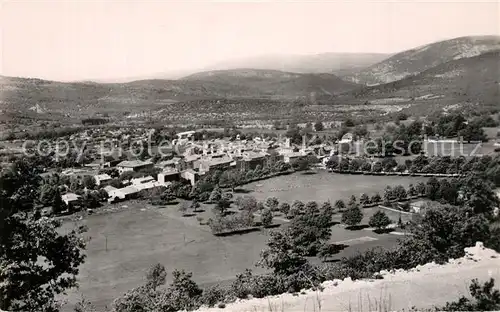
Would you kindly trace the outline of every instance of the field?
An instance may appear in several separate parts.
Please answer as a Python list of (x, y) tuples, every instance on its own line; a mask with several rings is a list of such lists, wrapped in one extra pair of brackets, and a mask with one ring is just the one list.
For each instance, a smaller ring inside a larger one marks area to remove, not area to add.
[[(156, 263), (162, 263), (170, 273), (174, 269), (183, 269), (193, 273), (194, 280), (202, 286), (220, 282), (228, 282), (248, 267), (260, 273), (264, 270), (253, 265), (258, 261), (260, 251), (265, 248), (268, 230), (226, 237), (215, 237), (207, 226), (200, 226), (195, 217), (182, 217), (174, 205), (163, 208), (154, 207), (140, 201), (134, 201), (114, 205), (105, 208), (113, 208), (117, 211), (91, 215), (80, 221), (88, 226), (89, 230), (85, 235), (88, 242), (86, 262), (82, 265), (79, 277), (80, 288), (70, 293), (65, 311), (70, 311), (71, 307), (82, 295), (101, 309), (110, 304), (112, 300), (128, 290), (141, 284), (148, 267)], [(352, 194), (381, 192), (387, 184), (391, 185), (417, 183), (418, 178), (360, 176), (338, 175), (324, 172), (311, 175), (295, 174), (276, 178), (245, 186), (246, 190), (256, 190), (249, 193), (261, 200), (274, 195), (282, 201), (291, 202), (296, 199), (324, 201), (329, 199), (333, 201), (339, 198), (347, 198)], [(375, 246), (392, 246), (400, 236), (389, 234), (376, 234), (369, 230), (350, 231), (336, 224), (332, 229), (331, 242), (344, 243), (349, 246), (338, 254), (336, 258), (353, 254)], [(366, 224), (374, 209), (364, 209)], [(68, 222), (64, 225), (69, 228), (74, 226), (73, 222)], [(334, 217), (339, 219), (340, 215)]]
[(314, 200), (319, 202), (323, 202), (329, 200), (333, 203), (335, 200), (340, 199), (347, 201), (352, 194), (358, 197), (363, 193), (371, 195), (378, 191), (382, 196), (384, 188), (388, 185), (392, 186), (401, 185), (406, 187), (411, 183), (415, 184), (421, 181), (426, 181), (426, 178), (420, 177), (382, 176), (349, 175), (328, 173), (329, 172), (321, 170), (314, 174), (295, 174), (274, 178), (245, 185), (245, 189), (252, 191), (252, 195), (259, 200), (264, 200), (271, 196), (276, 196), (280, 201), (285, 201), (291, 204), (295, 200), (300, 200), (304, 202)]

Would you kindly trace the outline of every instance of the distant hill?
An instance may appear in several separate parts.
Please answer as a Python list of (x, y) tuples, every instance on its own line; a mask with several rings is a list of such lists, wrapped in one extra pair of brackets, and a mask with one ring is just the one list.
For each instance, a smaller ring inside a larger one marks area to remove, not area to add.
[(227, 86), (228, 85), (234, 86), (235, 90), (244, 86), (250, 94), (262, 96), (281, 97), (288, 97), (332, 95), (359, 87), (359, 85), (345, 81), (334, 75), (325, 73), (315, 74), (306, 74), (287, 72), (272, 70), (250, 69), (234, 69), (232, 70), (224, 70), (203, 72), (194, 74), (181, 79), (186, 81), (218, 84)]
[(237, 59), (214, 64), (205, 68), (206, 71), (217, 70), (226, 70), (238, 68), (248, 68), (272, 70), (300, 73), (329, 73), (346, 75), (351, 73), (356, 70), (364, 68), (379, 62), (389, 57), (389, 54), (369, 53), (322, 53), (313, 55), (267, 55)]
[(462, 37), (433, 43), (409, 50), (396, 54), (391, 57), (376, 64), (359, 71), (351, 75), (347, 75), (343, 78), (357, 83), (366, 84), (377, 84), (386, 83), (402, 79), (408, 76), (417, 74), (431, 68), (450, 61), (465, 58), (474, 57), (486, 52), (500, 49), (500, 37), (496, 36), (476, 36), (472, 37)]
[(490, 107), (498, 107), (500, 102), (500, 49), (475, 56), (450, 61), (424, 71), (418, 74), (393, 82), (356, 90), (350, 93), (362, 102), (367, 101), (374, 103), (383, 102), (382, 99), (393, 99), (397, 102), (411, 104), (418, 108), (420, 104), (429, 104), (429, 106), (435, 106), (440, 109), (444, 106), (468, 103), (472, 105), (477, 104)]
[(346, 82), (331, 74), (297, 74), (272, 71), (246, 70), (227, 71), (195, 74), (180, 80), (164, 80), (158, 79), (134, 81), (129, 83), (59, 82), (39, 79), (8, 77), (0, 77), (0, 110), (10, 111), (44, 113), (55, 112), (71, 114), (101, 112), (132, 111), (145, 110), (173, 102), (201, 99), (224, 98), (260, 98), (295, 99), (299, 97), (310, 97), (316, 95), (329, 95), (358, 87), (354, 83)]

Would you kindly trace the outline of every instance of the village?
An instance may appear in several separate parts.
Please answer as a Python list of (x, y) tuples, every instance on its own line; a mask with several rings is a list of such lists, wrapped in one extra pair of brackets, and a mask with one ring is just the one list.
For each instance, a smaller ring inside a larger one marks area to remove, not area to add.
[[(336, 152), (336, 146), (328, 146), (324, 143), (310, 146), (291, 144), (290, 138), (285, 138), (282, 143), (278, 138), (273, 139), (256, 137), (250, 140), (241, 140), (238, 134), (234, 139), (228, 138), (194, 140), (196, 131), (179, 132), (168, 146), (148, 146), (148, 151), (139, 152), (135, 159), (132, 152), (126, 151), (124, 147), (129, 147), (133, 151), (133, 147), (129, 143), (124, 144), (116, 138), (122, 138), (123, 142), (132, 142), (141, 147), (147, 142), (150, 130), (146, 129), (132, 135), (122, 135), (119, 130), (109, 130), (104, 134), (98, 132), (90, 136), (85, 132), (72, 135), (69, 139), (79, 142), (94, 142), (85, 146), (85, 162), (82, 167), (66, 168), (57, 173), (70, 179), (82, 181), (92, 178), (97, 190), (103, 190), (107, 195), (106, 199), (109, 203), (134, 198), (140, 191), (162, 186), (167, 187), (175, 181), (180, 181), (190, 184), (193, 188), (202, 176), (216, 171), (237, 170), (244, 172), (258, 168), (264, 168), (269, 165), (279, 162), (286, 164), (291, 164), (310, 155), (309, 161), (323, 168), (330, 156)], [(69, 190), (61, 196), (67, 206), (78, 206), (82, 193), (78, 194)], [(344, 150), (349, 150), (344, 145), (353, 145), (352, 135), (346, 135), (346, 138), (338, 143), (343, 145)], [(42, 176), (48, 177), (55, 173), (53, 169)], [(120, 176), (120, 185), (111, 182)], [(104, 139), (111, 143), (103, 144)], [(83, 192), (90, 191), (83, 187)]]

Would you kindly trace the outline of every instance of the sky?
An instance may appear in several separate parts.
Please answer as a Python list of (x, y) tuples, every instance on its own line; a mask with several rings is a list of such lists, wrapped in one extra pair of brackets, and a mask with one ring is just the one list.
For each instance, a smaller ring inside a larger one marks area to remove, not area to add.
[(313, 54), (327, 52), (370, 52), (393, 53), (436, 41), (468, 35), (500, 35), (500, 1), (404, 1), (400, 0), (372, 1), (365, 0), (295, 1), (214, 2), (210, 1), (106, 1), (102, 0), (22, 1), (0, 0), (0, 75), (34, 77), (57, 80), (101, 80), (132, 77), (143, 77), (154, 74), (202, 68), (225, 60), (269, 54)]

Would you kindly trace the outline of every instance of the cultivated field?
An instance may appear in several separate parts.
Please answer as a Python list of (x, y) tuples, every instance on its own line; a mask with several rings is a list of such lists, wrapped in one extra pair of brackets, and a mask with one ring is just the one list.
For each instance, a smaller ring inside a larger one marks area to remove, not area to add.
[(291, 204), (294, 200), (323, 202), (329, 200), (333, 203), (338, 199), (348, 200), (351, 195), (359, 197), (363, 192), (372, 195), (378, 191), (382, 196), (384, 188), (388, 185), (392, 186), (401, 185), (406, 187), (411, 183), (415, 184), (421, 181), (427, 181), (424, 177), (379, 176), (351, 175), (330, 173), (326, 171), (320, 170), (314, 174), (306, 174), (300, 173), (272, 178), (267, 180), (254, 182), (243, 187), (247, 190), (251, 190), (253, 195), (259, 200), (264, 200), (269, 197), (273, 196), (278, 198), (280, 202), (285, 201)]
[[(253, 265), (258, 261), (260, 251), (265, 248), (268, 230), (224, 237), (215, 237), (207, 226), (199, 224), (195, 216), (182, 217), (175, 204), (162, 208), (151, 206), (141, 201), (118, 203), (104, 208), (114, 208), (115, 211), (87, 216), (79, 222), (87, 225), (89, 229), (85, 236), (88, 241), (86, 262), (82, 265), (79, 279), (81, 287), (70, 294), (66, 312), (83, 295), (100, 309), (109, 305), (113, 299), (142, 283), (147, 269), (155, 263), (163, 263), (169, 272), (175, 269), (183, 269), (193, 273), (194, 280), (201, 285), (208, 285), (219, 282), (229, 282), (248, 267), (260, 273), (264, 270)], [(327, 200), (346, 199), (352, 194), (382, 192), (386, 185), (391, 185), (416, 183), (424, 178), (359, 176), (341, 175), (321, 172), (313, 175), (294, 174), (247, 185), (244, 189), (256, 191), (248, 193), (262, 200), (270, 196), (276, 196), (282, 201), (291, 202), (297, 198), (303, 201), (316, 200), (320, 202)], [(375, 246), (392, 246), (400, 236), (389, 234), (376, 234), (367, 229), (355, 231), (346, 230), (342, 225), (335, 225), (332, 229), (331, 243), (342, 243), (349, 246), (334, 257), (338, 258), (350, 255)], [(370, 216), (374, 213), (374, 209), (365, 209), (363, 224), (367, 223)], [(205, 212), (200, 214), (207, 218), (211, 207), (204, 205)], [(74, 222), (66, 222), (66, 228), (74, 227)], [(340, 220), (340, 215), (336, 215), (335, 219)], [(276, 220), (278, 224), (284, 221)]]

